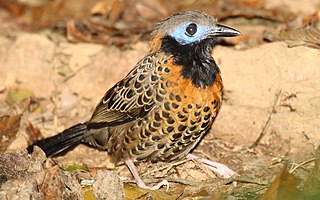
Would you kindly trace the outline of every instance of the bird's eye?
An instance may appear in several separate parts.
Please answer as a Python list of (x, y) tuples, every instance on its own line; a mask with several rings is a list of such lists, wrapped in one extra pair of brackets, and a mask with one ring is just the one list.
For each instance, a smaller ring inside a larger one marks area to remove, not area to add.
[(188, 25), (186, 29), (186, 34), (189, 36), (193, 36), (197, 31), (197, 25), (194, 23), (192, 23)]

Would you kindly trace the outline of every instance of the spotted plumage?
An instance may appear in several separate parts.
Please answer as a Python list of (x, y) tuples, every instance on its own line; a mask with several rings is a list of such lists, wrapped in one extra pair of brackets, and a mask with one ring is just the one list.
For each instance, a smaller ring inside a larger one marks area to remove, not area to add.
[(130, 71), (128, 75), (107, 91), (96, 108), (91, 118), (88, 122), (76, 125), (56, 136), (37, 143), (49, 156), (58, 154), (79, 143), (84, 142), (109, 152), (115, 163), (130, 161), (163, 161), (168, 162), (185, 158), (211, 126), (220, 107), (223, 86), (219, 69), (211, 55), (212, 48), (218, 36), (236, 36), (241, 33), (233, 29), (217, 24), (215, 19), (201, 12), (195, 11), (186, 11), (172, 16), (160, 22), (152, 33), (152, 39), (150, 43), (150, 53), (146, 56)]
[[(133, 70), (121, 81), (108, 91), (97, 107), (88, 125), (93, 130), (102, 126), (108, 126), (102, 134), (101, 131), (88, 137), (88, 141), (92, 144), (108, 151), (111, 155), (115, 155), (115, 161), (118, 162), (126, 158), (130, 158), (136, 161), (140, 160), (161, 161), (169, 161), (184, 158), (189, 152), (199, 141), (201, 137), (208, 129), (211, 125), (220, 105), (221, 100), (222, 84), (220, 74), (216, 75), (216, 83), (209, 87), (195, 87), (191, 79), (186, 79), (180, 74), (184, 67), (176, 65), (172, 56), (169, 56), (164, 53), (154, 53), (141, 60)], [(106, 140), (108, 142), (96, 142), (96, 141)]]

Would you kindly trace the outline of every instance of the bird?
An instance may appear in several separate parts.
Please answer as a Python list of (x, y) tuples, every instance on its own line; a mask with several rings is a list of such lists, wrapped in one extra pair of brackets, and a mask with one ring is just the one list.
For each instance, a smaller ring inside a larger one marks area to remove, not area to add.
[[(223, 84), (220, 70), (211, 54), (218, 37), (232, 37), (242, 35), (239, 31), (233, 28), (218, 24), (215, 18), (201, 11), (190, 10), (173, 14), (169, 17), (160, 21), (151, 33), (151, 40), (149, 44), (149, 53), (137, 63), (131, 71), (121, 80), (108, 90), (98, 104), (89, 120), (75, 125), (54, 136), (37, 141), (27, 148), (31, 153), (34, 146), (38, 146), (50, 157), (56, 156), (69, 150), (81, 143), (89, 144), (89, 145), (108, 152), (115, 164), (126, 164), (135, 179), (138, 186), (142, 188), (157, 189), (166, 184), (165, 180), (153, 187), (146, 185), (139, 176), (135, 163), (140, 162), (171, 162), (188, 158), (200, 158), (190, 153), (209, 130), (221, 106), (223, 90)], [(217, 172), (226, 171), (226, 177), (233, 175), (235, 172), (223, 165), (200, 157), (204, 163)]]

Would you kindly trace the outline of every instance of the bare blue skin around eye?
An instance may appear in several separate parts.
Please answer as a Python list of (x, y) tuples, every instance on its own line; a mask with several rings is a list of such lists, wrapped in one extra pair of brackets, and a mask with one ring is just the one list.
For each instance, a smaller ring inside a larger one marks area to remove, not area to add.
[(208, 27), (202, 26), (197, 24), (197, 32), (192, 36), (187, 35), (186, 33), (186, 29), (189, 24), (194, 23), (192, 22), (188, 22), (190, 23), (186, 23), (182, 24), (174, 29), (173, 29), (169, 35), (174, 38), (181, 44), (184, 45), (189, 44), (194, 42), (198, 42), (204, 38), (209, 30), (210, 30), (210, 27)]

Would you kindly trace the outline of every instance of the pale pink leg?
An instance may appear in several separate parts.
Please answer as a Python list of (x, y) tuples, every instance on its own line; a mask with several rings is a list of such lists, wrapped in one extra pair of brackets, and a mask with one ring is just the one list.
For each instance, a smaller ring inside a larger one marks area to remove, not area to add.
[(192, 154), (188, 154), (187, 157), (187, 158), (194, 159), (198, 159), (203, 163), (209, 168), (216, 173), (220, 175), (225, 178), (229, 178), (237, 173), (235, 172), (226, 166), (220, 163), (214, 162), (210, 160), (202, 158)]
[(137, 168), (134, 163), (131, 159), (129, 159), (125, 161), (125, 163), (129, 169), (136, 181), (136, 184), (141, 188), (153, 190), (157, 190), (163, 186), (167, 186), (167, 191), (169, 188), (169, 182), (167, 180), (163, 180), (159, 183), (156, 185), (151, 187), (146, 185), (142, 180), (139, 175)]

